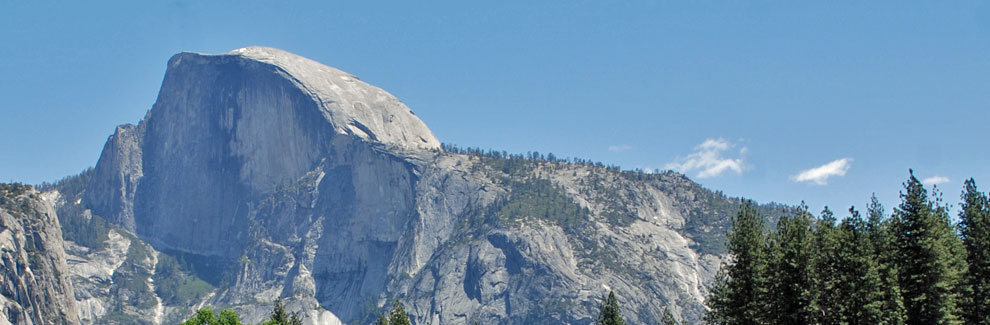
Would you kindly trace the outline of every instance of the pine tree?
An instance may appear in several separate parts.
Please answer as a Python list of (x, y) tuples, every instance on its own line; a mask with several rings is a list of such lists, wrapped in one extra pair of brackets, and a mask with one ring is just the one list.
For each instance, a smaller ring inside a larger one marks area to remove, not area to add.
[(753, 202), (747, 200), (743, 202), (738, 213), (733, 220), (732, 227), (727, 235), (727, 247), (731, 258), (731, 262), (723, 266), (726, 270), (722, 277), (713, 289), (716, 294), (716, 298), (709, 303), (711, 309), (706, 319), (718, 324), (757, 324), (763, 322), (768, 308), (765, 300), (767, 288), (767, 264), (763, 218), (755, 209)]
[(904, 185), (905, 191), (901, 193), (901, 204), (895, 211), (894, 218), (897, 237), (896, 242), (900, 285), (907, 313), (906, 324), (949, 324), (958, 323), (957, 289), (958, 281), (957, 277), (961, 274), (960, 267), (965, 267), (964, 260), (960, 263), (962, 255), (954, 256), (962, 245), (949, 223), (945, 207), (935, 205), (928, 197), (927, 191), (912, 173)]
[(962, 237), (967, 253), (968, 271), (965, 276), (965, 283), (971, 291), (964, 314), (967, 324), (990, 324), (990, 210), (987, 195), (978, 191), (975, 181), (971, 178), (965, 182), (960, 214), (960, 225)]
[(798, 213), (793, 216), (784, 216), (778, 222), (776, 233), (772, 237), (769, 250), (770, 260), (769, 272), (774, 280), (770, 282), (771, 294), (767, 299), (771, 306), (767, 316), (770, 323), (779, 324), (807, 324), (812, 323), (816, 317), (815, 291), (812, 260), (813, 254), (812, 218), (803, 203)]
[(218, 315), (210, 307), (203, 307), (197, 311), (197, 313), (191, 318), (181, 323), (181, 325), (240, 325), (243, 323), (240, 322), (236, 313), (230, 310), (222, 310)]
[(816, 290), (818, 305), (818, 322), (824, 324), (838, 324), (840, 317), (842, 300), (847, 298), (840, 295), (839, 287), (843, 281), (840, 277), (841, 268), (839, 254), (839, 243), (838, 232), (834, 215), (829, 208), (825, 206), (819, 218), (814, 231), (816, 249), (814, 259), (814, 275), (816, 282)]
[(837, 276), (839, 280), (837, 291), (839, 297), (846, 297), (838, 301), (839, 322), (845, 324), (881, 324), (883, 315), (883, 292), (877, 262), (873, 257), (873, 250), (867, 232), (866, 222), (855, 208), (849, 208), (850, 216), (842, 221), (837, 231), (838, 264), (839, 268)]
[(621, 315), (621, 311), (618, 305), (618, 302), (614, 292), (610, 291), (608, 295), (602, 297), (599, 310), (600, 310), (599, 315), (595, 323), (597, 325), (624, 325), (625, 322)]
[(389, 313), (389, 321), (390, 325), (411, 325), (411, 322), (406, 312), (404, 307), (399, 300), (395, 300), (392, 308)]
[(872, 256), (877, 262), (877, 267), (882, 289), (881, 304), (882, 315), (879, 324), (900, 325), (904, 324), (906, 312), (902, 298), (898, 278), (896, 263), (895, 235), (891, 228), (892, 220), (886, 217), (883, 207), (875, 195), (873, 195), (867, 209), (868, 216), (866, 228), (871, 246), (873, 250)]
[(728, 266), (722, 266), (716, 273), (713, 285), (709, 288), (709, 292), (705, 299), (705, 305), (709, 308), (703, 317), (706, 324), (730, 324), (730, 318), (728, 314), (729, 310), (729, 299), (732, 295), (730, 290), (734, 289), (729, 285), (731, 284), (727, 274)]
[(268, 318), (262, 325), (300, 325), (303, 323), (296, 313), (289, 314), (285, 308), (284, 301), (280, 296), (274, 302), (273, 308)]
[(404, 307), (397, 298), (393, 303), (392, 307), (386, 315), (379, 315), (375, 323), (377, 325), (411, 325), (411, 321), (408, 316), (406, 312)]

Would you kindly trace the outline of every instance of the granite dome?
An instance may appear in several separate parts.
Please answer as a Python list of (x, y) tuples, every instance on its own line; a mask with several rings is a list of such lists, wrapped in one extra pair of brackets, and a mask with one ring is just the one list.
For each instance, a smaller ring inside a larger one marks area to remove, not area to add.
[(176, 55), (169, 62), (169, 69), (189, 62), (202, 63), (221, 61), (231, 58), (244, 59), (274, 66), (276, 71), (308, 94), (318, 105), (324, 117), (330, 122), (337, 133), (357, 136), (366, 139), (409, 149), (440, 149), (440, 143), (428, 128), (412, 111), (393, 95), (379, 88), (364, 82), (354, 75), (293, 53), (271, 47), (251, 46), (220, 54), (205, 54), (184, 52)]

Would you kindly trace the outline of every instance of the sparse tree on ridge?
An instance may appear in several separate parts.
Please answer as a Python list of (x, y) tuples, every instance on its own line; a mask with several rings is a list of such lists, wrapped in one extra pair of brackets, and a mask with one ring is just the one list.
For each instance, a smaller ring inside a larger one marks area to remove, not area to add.
[(375, 323), (377, 325), (411, 325), (411, 321), (406, 312), (404, 307), (397, 298), (393, 303), (392, 307), (389, 311), (387, 315), (379, 315)]
[(614, 292), (610, 291), (608, 295), (602, 297), (602, 301), (600, 302), (599, 315), (595, 323), (597, 325), (624, 325), (625, 321), (621, 315), (621, 311), (618, 305), (618, 302)]
[(302, 321), (296, 313), (289, 314), (285, 308), (284, 300), (280, 297), (274, 301), (274, 305), (271, 313), (266, 321), (261, 324), (264, 325), (301, 325)]

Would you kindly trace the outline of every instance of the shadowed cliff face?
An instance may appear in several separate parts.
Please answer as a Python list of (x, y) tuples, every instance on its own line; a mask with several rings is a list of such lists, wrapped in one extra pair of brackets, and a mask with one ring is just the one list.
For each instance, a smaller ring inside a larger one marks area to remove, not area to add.
[(689, 322), (701, 318), (703, 296), (722, 256), (693, 240), (721, 236), (725, 220), (739, 202), (711, 193), (678, 174), (632, 175), (599, 165), (441, 152), (438, 141), (420, 120), (395, 97), (348, 74), (281, 50), (266, 48), (247, 48), (220, 55), (179, 54), (171, 58), (157, 102), (140, 124), (119, 126), (107, 143), (85, 191), (82, 204), (165, 253), (174, 252), (211, 263), (192, 267), (218, 288), (201, 303), (236, 309), (250, 323), (263, 318), (275, 297), (288, 297), (288, 308), (302, 312), (308, 323), (368, 322), (394, 298), (402, 298), (418, 323), (590, 323), (596, 310), (595, 300), (609, 287), (617, 290), (631, 322), (655, 323), (666, 306)]
[(330, 149), (331, 129), (310, 97), (279, 73), (274, 66), (242, 59), (235, 56), (204, 57), (190, 54), (180, 54), (172, 59), (157, 102), (144, 122), (143, 175), (136, 190), (134, 206), (134, 230), (157, 246), (204, 255), (237, 256), (240, 246), (235, 229), (246, 229), (247, 203), (279, 186), (288, 184), (309, 170)]
[[(222, 55), (178, 54), (171, 59), (158, 99), (146, 118), (137, 126), (121, 126), (107, 143), (86, 198), (94, 213), (102, 215), (149, 240), (159, 248), (232, 258), (238, 256), (245, 240), (240, 233), (228, 229), (246, 229), (250, 203), (282, 186), (290, 185), (335, 151), (343, 151), (336, 159), (348, 159), (345, 148), (333, 148), (335, 136), (369, 140), (402, 150), (435, 148), (437, 141), (415, 116), (392, 96), (335, 69), (275, 49), (249, 48)], [(396, 138), (388, 128), (390, 123), (396, 126), (411, 125), (414, 131)], [(366, 116), (370, 112), (379, 114), (377, 119)]]
[(83, 198), (87, 207), (162, 250), (206, 256), (232, 268), (218, 271), (233, 287), (217, 297), (219, 305), (268, 301), (288, 290), (300, 290), (309, 298), (310, 309), (329, 308), (343, 317), (356, 318), (366, 302), (351, 297), (372, 297), (382, 292), (404, 231), (415, 215), (416, 157), (439, 147), (439, 143), (411, 111), (389, 94), (340, 71), (279, 50), (263, 48), (248, 48), (221, 55), (177, 54), (170, 61), (157, 102), (138, 126), (122, 125), (108, 141)]

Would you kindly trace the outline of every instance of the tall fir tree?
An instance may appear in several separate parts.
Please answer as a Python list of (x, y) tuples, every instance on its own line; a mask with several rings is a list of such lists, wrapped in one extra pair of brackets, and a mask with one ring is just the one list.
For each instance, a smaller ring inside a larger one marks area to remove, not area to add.
[(838, 300), (839, 323), (846, 324), (881, 324), (883, 320), (883, 293), (878, 266), (878, 262), (874, 259), (872, 245), (868, 236), (866, 222), (857, 210), (849, 208), (850, 216), (843, 220), (836, 231), (837, 242), (838, 274), (834, 275), (839, 279), (837, 290), (838, 296), (846, 298)]
[(769, 282), (771, 294), (768, 298), (769, 308), (767, 315), (768, 321), (775, 324), (812, 324), (817, 317), (816, 289), (813, 274), (812, 258), (815, 251), (812, 230), (813, 218), (803, 203), (797, 214), (790, 216), (784, 216), (779, 219), (775, 234), (771, 236), (769, 254), (770, 265), (767, 269), (773, 280)]
[(757, 212), (752, 201), (746, 200), (741, 206), (739, 211), (732, 221), (732, 226), (727, 235), (727, 246), (731, 260), (728, 264), (723, 266), (726, 270), (720, 280), (713, 289), (717, 296), (709, 304), (712, 309), (706, 319), (716, 324), (756, 324), (763, 323), (766, 315), (767, 305), (765, 300), (767, 288), (767, 266), (764, 223), (763, 217)]
[(595, 323), (597, 325), (624, 325), (625, 321), (621, 315), (621, 311), (618, 304), (617, 297), (611, 290), (608, 295), (602, 297), (602, 301), (600, 302), (599, 315)]
[(928, 198), (927, 191), (911, 170), (909, 180), (904, 183), (904, 190), (901, 194), (901, 203), (894, 213), (894, 224), (897, 236), (896, 243), (900, 285), (906, 310), (906, 324), (955, 324), (960, 322), (957, 302), (960, 267), (965, 265), (957, 251), (962, 245), (949, 222), (946, 208), (938, 205)]
[(901, 294), (896, 263), (895, 235), (891, 228), (892, 220), (885, 215), (884, 208), (875, 195), (873, 195), (867, 209), (868, 216), (866, 224), (866, 229), (873, 252), (872, 256), (877, 263), (877, 267), (882, 293), (881, 299), (882, 303), (882, 312), (879, 324), (894, 325), (900, 325), (905, 324), (906, 312)]
[(960, 227), (962, 237), (966, 250), (966, 257), (968, 265), (968, 271), (965, 275), (965, 283), (971, 291), (966, 302), (966, 307), (963, 314), (967, 324), (977, 324), (986, 325), (990, 324), (990, 210), (987, 195), (979, 191), (974, 179), (971, 178), (965, 181), (960, 214)]
[(267, 319), (261, 325), (301, 325), (302, 321), (297, 313), (290, 313), (286, 310), (283, 298), (279, 297), (274, 301), (272, 311)]
[(817, 322), (824, 324), (839, 324), (842, 300), (848, 298), (842, 296), (839, 292), (839, 287), (843, 281), (840, 277), (841, 269), (839, 254), (839, 241), (835, 215), (825, 206), (816, 224), (814, 232), (816, 250), (813, 260), (817, 299), (819, 309)]
[(729, 309), (729, 299), (734, 295), (730, 292), (733, 288), (728, 277), (727, 273), (729, 266), (724, 264), (716, 273), (713, 285), (709, 288), (709, 292), (705, 298), (705, 305), (709, 308), (703, 317), (706, 324), (730, 324)]
[(387, 314), (379, 314), (374, 324), (377, 325), (411, 325), (411, 321), (406, 312), (404, 306), (399, 299), (396, 299)]

